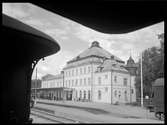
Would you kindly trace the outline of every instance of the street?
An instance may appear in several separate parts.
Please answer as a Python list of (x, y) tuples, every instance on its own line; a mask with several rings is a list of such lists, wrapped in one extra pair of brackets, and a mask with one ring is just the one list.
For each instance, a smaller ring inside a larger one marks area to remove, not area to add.
[[(159, 120), (154, 117), (154, 113), (150, 113), (149, 111), (144, 108), (126, 105), (114, 105), (103, 103), (84, 102), (64, 101), (56, 101), (42, 100), (38, 100), (36, 105), (35, 106), (31, 111), (32, 112), (39, 110), (37, 114), (42, 114), (40, 113), (45, 112), (45, 116), (49, 117), (47, 119), (43, 116), (44, 119), (37, 117), (39, 115), (34, 116), (33, 113), (29, 116), (33, 119), (33, 123), (57, 123), (61, 122), (68, 123), (72, 123), (76, 122), (83, 123), (163, 123), (165, 122)], [(48, 115), (46, 113), (47, 111)]]

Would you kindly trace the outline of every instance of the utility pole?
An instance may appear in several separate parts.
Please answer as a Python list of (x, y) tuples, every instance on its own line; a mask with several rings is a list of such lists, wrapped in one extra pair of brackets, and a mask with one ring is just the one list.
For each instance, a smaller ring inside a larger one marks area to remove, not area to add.
[[(131, 89), (131, 71), (130, 74), (130, 104), (132, 102)], [(130, 58), (131, 56), (131, 48), (130, 50)]]
[(141, 107), (143, 107), (143, 79), (142, 66), (142, 51), (141, 53)]

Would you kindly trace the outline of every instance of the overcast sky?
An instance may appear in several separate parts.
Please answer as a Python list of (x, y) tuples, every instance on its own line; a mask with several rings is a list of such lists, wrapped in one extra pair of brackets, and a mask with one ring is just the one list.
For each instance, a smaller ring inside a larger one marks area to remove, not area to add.
[[(160, 46), (160, 43), (158, 39), (157, 34), (164, 33), (164, 22), (159, 23), (142, 29), (137, 31), (125, 34), (107, 34), (101, 33), (72, 21), (68, 19), (46, 10), (31, 4), (27, 3), (2, 3), (2, 12), (7, 15), (11, 16), (44, 32), (49, 35), (57, 41), (61, 47), (61, 50), (57, 53), (51, 56), (46, 57), (44, 61), (40, 61), (37, 65), (38, 69), (38, 78), (49, 73), (52, 74), (58, 74), (66, 64), (66, 62), (79, 54), (90, 46), (91, 42), (95, 41), (95, 40), (99, 42), (101, 47), (102, 47), (111, 53), (125, 61), (129, 58), (130, 52), (131, 51), (132, 58), (137, 62), (139, 57), (139, 53), (145, 49), (154, 46)], [(33, 72), (33, 79), (35, 75)]]

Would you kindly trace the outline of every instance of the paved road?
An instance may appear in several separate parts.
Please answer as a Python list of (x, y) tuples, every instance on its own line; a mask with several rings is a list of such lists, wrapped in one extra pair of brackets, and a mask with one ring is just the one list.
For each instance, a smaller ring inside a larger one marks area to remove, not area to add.
[[(39, 102), (42, 102), (35, 105), (36, 108), (46, 109), (58, 116), (61, 116), (73, 119), (77, 121), (88, 123), (165, 123), (162, 121), (160, 121), (155, 118), (153, 114), (146, 110), (139, 107), (135, 107), (122, 105), (117, 106), (108, 104), (104, 104), (85, 102), (56, 102), (44, 100)], [(38, 123), (35, 121), (34, 121), (34, 122)]]

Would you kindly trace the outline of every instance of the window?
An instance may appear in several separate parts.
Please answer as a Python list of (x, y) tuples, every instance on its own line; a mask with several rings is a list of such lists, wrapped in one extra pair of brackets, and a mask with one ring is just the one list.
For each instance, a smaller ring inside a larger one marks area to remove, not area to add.
[(86, 67), (84, 67), (84, 74), (86, 74)]
[(90, 73), (90, 67), (88, 67), (88, 73)]
[(108, 87), (105, 87), (105, 92), (108, 92)]
[(78, 79), (77, 78), (75, 84), (77, 87), (78, 81)]
[(127, 91), (124, 92), (125, 100), (126, 101), (128, 101), (127, 92)]
[(119, 91), (119, 99), (121, 96), (121, 91)]
[(70, 83), (70, 79), (69, 82), (68, 87), (70, 87), (71, 81)]
[(108, 75), (105, 75), (105, 79), (109, 78), (108, 77)]
[(82, 97), (82, 91), (80, 89), (80, 100)]
[(76, 92), (76, 99), (78, 96), (77, 97), (78, 94), (76, 90)]
[(74, 80), (72, 80), (72, 86), (74, 86)]
[(76, 69), (76, 75), (78, 75), (78, 69)]
[(80, 74), (82, 74), (82, 68), (80, 68)]
[(101, 92), (102, 91), (98, 90), (98, 99), (101, 100)]
[(117, 96), (117, 90), (115, 90), (114, 95), (116, 98)]
[(86, 91), (84, 91), (84, 99), (86, 99)]
[(132, 88), (131, 91), (132, 95), (134, 92), (134, 90)]
[(86, 78), (84, 78), (84, 85), (86, 85)]
[(124, 78), (123, 81), (124, 86), (127, 86), (127, 78)]
[(92, 79), (88, 78), (88, 85), (90, 85), (91, 81), (90, 80)]
[(69, 73), (69, 78), (71, 74), (70, 75), (70, 70)]
[(90, 90), (88, 90), (88, 100), (90, 100), (90, 99), (91, 94), (90, 96)]
[(114, 77), (114, 82), (117, 83), (117, 76)]
[(98, 77), (98, 84), (101, 85), (101, 77)]
[(72, 76), (74, 76), (74, 70), (72, 70)]
[(80, 85), (82, 85), (82, 79), (80, 79)]

